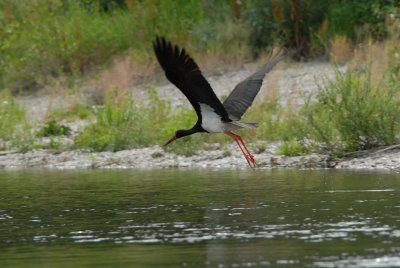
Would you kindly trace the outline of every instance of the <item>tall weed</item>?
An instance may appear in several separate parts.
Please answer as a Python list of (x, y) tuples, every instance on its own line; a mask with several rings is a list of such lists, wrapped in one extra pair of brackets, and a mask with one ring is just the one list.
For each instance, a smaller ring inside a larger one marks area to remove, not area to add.
[(24, 151), (31, 149), (34, 145), (34, 137), (32, 129), (28, 122), (25, 115), (25, 111), (17, 105), (15, 101), (12, 97), (8, 92), (2, 91), (4, 92), (0, 92), (0, 150), (9, 149), (18, 149)]

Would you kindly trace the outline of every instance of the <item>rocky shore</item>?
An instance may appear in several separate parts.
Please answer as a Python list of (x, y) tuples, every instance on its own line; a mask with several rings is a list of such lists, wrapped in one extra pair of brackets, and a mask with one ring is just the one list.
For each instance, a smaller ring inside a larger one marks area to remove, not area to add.
[[(115, 152), (89, 152), (74, 150), (58, 152), (49, 150), (37, 150), (24, 153), (9, 151), (0, 152), (0, 168), (5, 169), (34, 168), (67, 169), (114, 168), (138, 168), (142, 169), (167, 168), (224, 168), (245, 169), (249, 168), (240, 151), (232, 144), (229, 149), (232, 153), (228, 156), (223, 151), (219, 149), (204, 151), (200, 151), (195, 155), (187, 157), (176, 155), (172, 153), (166, 152), (159, 146), (155, 146), (139, 149), (134, 149)], [(323, 169), (327, 168), (340, 169), (385, 170), (400, 171), (400, 150), (391, 150), (380, 153), (371, 153), (361, 157), (356, 157), (339, 159), (335, 159), (323, 154), (311, 154), (303, 156), (288, 157), (279, 155), (276, 152), (280, 144), (270, 144), (263, 152), (255, 153), (254, 156), (258, 164), (257, 168), (289, 168), (312, 169)]]

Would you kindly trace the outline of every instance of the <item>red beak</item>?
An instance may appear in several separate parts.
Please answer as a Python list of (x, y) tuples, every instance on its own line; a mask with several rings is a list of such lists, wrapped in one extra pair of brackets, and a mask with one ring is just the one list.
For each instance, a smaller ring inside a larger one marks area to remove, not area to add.
[(176, 135), (175, 135), (163, 145), (165, 147), (166, 146), (172, 142), (176, 140)]

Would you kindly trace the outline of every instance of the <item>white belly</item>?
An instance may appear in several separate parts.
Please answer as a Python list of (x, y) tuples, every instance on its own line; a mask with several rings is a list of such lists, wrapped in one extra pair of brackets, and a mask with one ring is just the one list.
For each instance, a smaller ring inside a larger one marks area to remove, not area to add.
[(213, 133), (224, 132), (225, 130), (225, 124), (227, 123), (222, 122), (221, 117), (216, 113), (214, 111), (210, 106), (202, 103), (200, 103), (201, 114), (202, 116), (202, 120), (201, 124), (202, 128), (208, 132)]

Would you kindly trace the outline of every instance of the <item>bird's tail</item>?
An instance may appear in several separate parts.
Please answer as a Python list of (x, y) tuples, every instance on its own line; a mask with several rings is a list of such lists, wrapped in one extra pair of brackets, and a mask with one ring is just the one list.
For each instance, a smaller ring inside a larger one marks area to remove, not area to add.
[(258, 126), (258, 123), (251, 123), (236, 121), (232, 121), (231, 123), (242, 128), (246, 128), (250, 129), (259, 127)]

